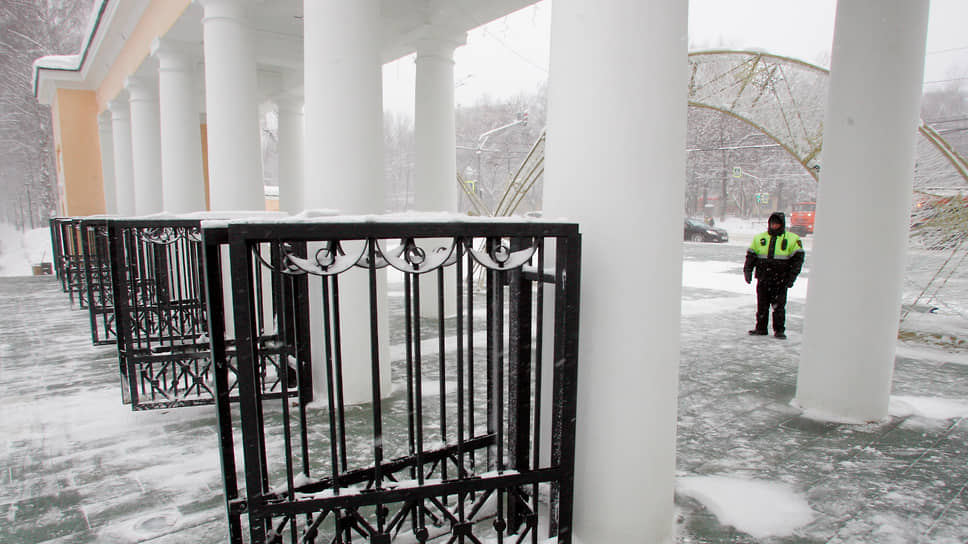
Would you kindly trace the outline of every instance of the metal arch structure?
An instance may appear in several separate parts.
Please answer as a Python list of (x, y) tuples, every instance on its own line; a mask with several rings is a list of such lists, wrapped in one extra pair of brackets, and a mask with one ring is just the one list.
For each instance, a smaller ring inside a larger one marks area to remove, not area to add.
[[(753, 51), (712, 50), (689, 53), (688, 105), (718, 111), (749, 124), (770, 138), (794, 157), (815, 180), (819, 179), (822, 149), (823, 121), (827, 96), (829, 70), (797, 59)], [(968, 184), (968, 162), (935, 130), (923, 121), (919, 123), (914, 188), (937, 187), (963, 188)], [(457, 182), (480, 214), (488, 216), (506, 216), (514, 213), (523, 195), (529, 191), (543, 174), (545, 132), (542, 134), (518, 170), (508, 181), (498, 210), (489, 210), (466, 185), (458, 172)]]
[[(818, 179), (822, 148), (823, 119), (827, 95), (829, 70), (797, 59), (753, 51), (712, 50), (689, 53), (688, 105), (716, 110), (741, 120), (756, 128), (779, 144), (801, 163), (814, 179)], [(914, 187), (968, 185), (968, 161), (931, 127), (922, 121), (919, 126)]]

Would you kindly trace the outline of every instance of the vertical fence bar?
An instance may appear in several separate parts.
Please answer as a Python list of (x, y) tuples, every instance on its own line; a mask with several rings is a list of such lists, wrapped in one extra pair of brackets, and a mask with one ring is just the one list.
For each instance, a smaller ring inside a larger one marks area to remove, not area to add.
[[(521, 267), (506, 273), (509, 279), (509, 322), (508, 355), (509, 359), (508, 394), (508, 451), (512, 470), (526, 470), (529, 464), (531, 399), (531, 347), (532, 295), (531, 282), (525, 279)], [(509, 532), (515, 534), (525, 521), (525, 515), (515, 500), (511, 500), (508, 507)], [(532, 242), (526, 238), (512, 238), (510, 248), (512, 252), (529, 248)]]
[[(469, 436), (476, 437), (475, 416), (475, 399), (474, 390), (475, 386), (474, 373), (474, 318), (473, 314), (474, 308), (474, 262), (471, 252), (474, 241), (472, 237), (467, 239), (467, 276), (466, 281), (467, 291), (467, 370), (468, 392), (467, 403), (469, 407), (468, 414), (468, 424)], [(475, 470), (477, 450), (473, 448), (469, 453), (469, 459), (471, 471)]]
[(215, 400), (225, 504), (230, 544), (242, 544), (242, 530), (240, 514), (234, 505), (239, 497), (239, 492), (235, 456), (229, 380), (229, 371), (226, 352), (225, 317), (224, 298), (232, 294), (222, 290), (223, 282), (221, 260), (221, 246), (227, 242), (226, 230), (224, 228), (219, 231), (206, 229), (204, 233), (203, 262), (203, 274), (207, 296), (207, 315), (212, 362), (214, 368), (215, 390)]
[[(444, 265), (437, 270), (437, 303), (438, 325), (438, 373), (439, 395), (439, 417), (440, 443), (448, 444), (447, 429), (446, 359), (445, 355), (446, 345), (445, 285)], [(444, 481), (448, 479), (447, 463), (444, 459), (441, 463), (441, 477)]]
[[(537, 242), (537, 286), (535, 315), (536, 313), (534, 336), (535, 340), (534, 361), (534, 427), (532, 437), (533, 448), (532, 469), (537, 470), (540, 466), (541, 436), (541, 424), (543, 376), (543, 339), (544, 329), (543, 325), (544, 315), (544, 279), (545, 275), (544, 266), (545, 238), (540, 238)], [(539, 505), (539, 483), (534, 483), (532, 490), (532, 501), (535, 513), (537, 517)], [(538, 525), (536, 522), (532, 530), (532, 544), (538, 544)]]
[(84, 267), (84, 272), (87, 276), (86, 287), (89, 303), (88, 309), (92, 335), (92, 341), (95, 345), (99, 343), (98, 333), (97, 306), (94, 293), (96, 283), (94, 280), (94, 276), (98, 271), (95, 264), (96, 260), (95, 250), (96, 244), (92, 244), (91, 236), (94, 234), (94, 228), (89, 226), (88, 221), (81, 221), (82, 243), (82, 248)]
[[(465, 290), (463, 284), (463, 252), (464, 239), (457, 237), (455, 241), (455, 250), (457, 254), (455, 269), (456, 297), (456, 329), (457, 351), (456, 356), (457, 390), (457, 478), (462, 479), (466, 478), (467, 473), (464, 461), (465, 438), (464, 417), (465, 406), (464, 383), (464, 352), (463, 323), (465, 318), (463, 312)], [(465, 511), (465, 493), (459, 491), (457, 498), (458, 521), (462, 525), (466, 522)], [(458, 536), (458, 544), (465, 544), (464, 534)]]
[(335, 493), (339, 494), (340, 484), (340, 467), (338, 445), (339, 447), (339, 431), (336, 420), (335, 378), (334, 373), (333, 349), (331, 338), (331, 321), (329, 284), (329, 277), (324, 275), (321, 279), (322, 287), (322, 296), (324, 347), (326, 370), (328, 406), (329, 410), (330, 444), (332, 481), (332, 487)]
[[(414, 360), (414, 372), (416, 420), (416, 443), (417, 447), (415, 460), (418, 486), (424, 485), (424, 473), (423, 466), (424, 446), (423, 395), (422, 372), (421, 326), (420, 309), (420, 278), (416, 274), (411, 284), (413, 291)], [(418, 531), (425, 530), (424, 503), (421, 498), (417, 510), (417, 519)]]
[[(559, 238), (556, 250), (556, 262), (555, 339), (555, 417), (553, 422), (552, 463), (560, 468), (562, 472), (560, 483), (553, 499), (557, 504), (558, 515), (555, 521), (560, 543), (571, 544), (572, 531), (574, 478), (574, 458), (575, 422), (577, 399), (573, 393), (577, 388), (577, 363), (579, 346), (578, 331), (578, 309), (581, 296), (577, 287), (580, 283), (580, 236), (575, 232), (571, 236)], [(567, 391), (572, 394), (562, 394)]]
[[(412, 457), (416, 451), (415, 405), (414, 378), (415, 364), (413, 351), (414, 347), (414, 339), (412, 289), (412, 285), (416, 279), (414, 273), (404, 272), (404, 312), (406, 379), (407, 416), (408, 430), (408, 452)], [(417, 466), (411, 466), (410, 473), (411, 480), (416, 479)]]
[[(382, 398), (380, 382), (379, 330), (378, 321), (378, 303), (376, 249), (376, 238), (370, 236), (366, 241), (367, 245), (369, 286), (371, 359), (371, 380), (373, 415), (373, 426), (374, 440), (373, 444), (374, 462), (374, 487), (377, 491), (383, 488), (383, 439), (382, 416)], [(383, 504), (376, 504), (378, 533), (382, 536), (385, 532), (386, 512)]]
[(249, 525), (250, 537), (253, 544), (265, 543), (269, 520), (264, 512), (264, 494), (267, 484), (264, 459), (263, 419), (261, 415), (257, 358), (256, 339), (254, 324), (255, 308), (249, 278), (253, 266), (250, 246), (246, 241), (232, 239), (230, 234), (230, 263), (232, 279), (232, 298), (235, 317), (235, 335), (236, 339), (238, 383), (240, 398), (240, 415), (244, 448), (243, 452), (246, 492), (248, 497)]
[(335, 357), (336, 394), (338, 409), (339, 438), (341, 469), (345, 473), (348, 469), (346, 434), (344, 393), (342, 363), (342, 346), (340, 315), (340, 306), (339, 283), (337, 276), (333, 276), (331, 282), (333, 305), (334, 339)]

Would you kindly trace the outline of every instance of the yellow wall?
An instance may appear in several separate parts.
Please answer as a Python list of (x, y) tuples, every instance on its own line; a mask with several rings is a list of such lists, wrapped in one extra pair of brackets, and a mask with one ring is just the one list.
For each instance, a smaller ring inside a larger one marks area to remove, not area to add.
[(120, 53), (97, 91), (98, 110), (102, 111), (107, 108), (107, 104), (124, 88), (125, 79), (137, 70), (145, 58), (149, 55), (152, 42), (167, 32), (190, 4), (192, 0), (152, 0), (133, 31), (127, 39)]
[(99, 135), (97, 119), (98, 107), (94, 91), (58, 89), (53, 110), (54, 131), (58, 176), (58, 183), (61, 188), (62, 210), (68, 216), (83, 216), (105, 213), (104, 197), (100, 159)]

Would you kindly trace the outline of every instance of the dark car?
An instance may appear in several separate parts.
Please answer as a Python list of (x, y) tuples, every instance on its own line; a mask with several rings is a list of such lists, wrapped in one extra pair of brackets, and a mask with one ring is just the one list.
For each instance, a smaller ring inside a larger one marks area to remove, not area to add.
[(724, 229), (717, 227), (711, 226), (698, 219), (686, 218), (684, 222), (684, 240), (696, 242), (728, 242), (728, 232)]

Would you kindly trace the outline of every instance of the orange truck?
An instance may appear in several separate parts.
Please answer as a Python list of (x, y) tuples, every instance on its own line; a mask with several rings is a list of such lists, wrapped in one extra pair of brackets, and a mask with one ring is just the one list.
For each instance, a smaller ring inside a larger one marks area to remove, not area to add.
[(790, 220), (789, 230), (801, 236), (808, 234), (812, 234), (814, 231), (815, 214), (816, 202), (800, 202), (794, 205)]

